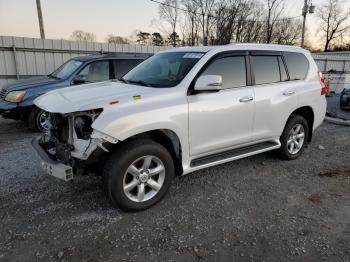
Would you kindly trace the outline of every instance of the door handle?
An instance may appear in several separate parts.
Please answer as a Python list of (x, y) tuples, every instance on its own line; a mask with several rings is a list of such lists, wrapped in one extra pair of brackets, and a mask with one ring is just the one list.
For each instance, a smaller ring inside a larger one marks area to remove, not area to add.
[(283, 95), (286, 96), (290, 96), (296, 93), (294, 92), (296, 91), (286, 91), (288, 92), (284, 92)]
[(240, 99), (239, 98), (239, 102), (244, 103), (249, 102), (254, 100), (254, 98), (252, 97), (244, 97)]

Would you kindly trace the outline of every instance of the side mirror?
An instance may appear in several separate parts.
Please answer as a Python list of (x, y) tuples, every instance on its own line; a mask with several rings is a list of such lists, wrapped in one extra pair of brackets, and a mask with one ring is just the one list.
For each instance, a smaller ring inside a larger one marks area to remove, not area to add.
[(195, 84), (194, 89), (198, 91), (206, 91), (221, 90), (222, 88), (222, 76), (220, 75), (206, 75), (198, 78)]
[(74, 85), (83, 84), (86, 82), (86, 77), (82, 75), (76, 75), (73, 80), (73, 83)]

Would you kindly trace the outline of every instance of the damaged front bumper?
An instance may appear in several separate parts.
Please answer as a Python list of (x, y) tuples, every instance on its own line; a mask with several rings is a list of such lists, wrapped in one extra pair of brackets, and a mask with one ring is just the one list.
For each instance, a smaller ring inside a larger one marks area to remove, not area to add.
[[(112, 144), (115, 144), (119, 141), (117, 140), (98, 132), (94, 132), (91, 137), (90, 141), (78, 139), (74, 141), (72, 150), (70, 150), (62, 144), (56, 144), (55, 150), (55, 154), (51, 154), (47, 151), (52, 151), (52, 147), (48, 150), (41, 145), (42, 137), (37, 137), (32, 140), (32, 145), (41, 159), (41, 165), (43, 169), (46, 173), (62, 180), (67, 181), (72, 180), (74, 175), (73, 169), (74, 165), (72, 164), (76, 161), (71, 161), (72, 165), (68, 164), (68, 159), (75, 159), (79, 161), (85, 161), (89, 159), (89, 158), (97, 148), (99, 148), (108, 153), (108, 149), (102, 144), (108, 142)], [(60, 156), (63, 159), (65, 159), (64, 163), (53, 159), (53, 156), (57, 156), (57, 150), (61, 151)]]
[(73, 179), (73, 169), (72, 167), (59, 162), (52, 159), (45, 150), (41, 147), (40, 142), (41, 138), (37, 137), (32, 140), (32, 145), (34, 149), (35, 149), (41, 160), (41, 165), (45, 172), (55, 177), (65, 181), (69, 181)]
[(37, 152), (41, 159), (41, 164), (44, 170), (49, 174), (65, 181), (73, 180), (73, 175), (79, 174), (91, 173), (91, 167), (93, 170), (96, 165), (103, 164), (103, 159), (102, 155), (108, 153), (110, 147), (119, 140), (92, 128), (90, 124), (95, 120), (97, 113), (93, 111), (91, 112), (84, 112), (74, 113), (63, 116), (51, 115), (50, 124), (50, 129), (44, 131), (43, 136), (32, 140), (32, 145)]

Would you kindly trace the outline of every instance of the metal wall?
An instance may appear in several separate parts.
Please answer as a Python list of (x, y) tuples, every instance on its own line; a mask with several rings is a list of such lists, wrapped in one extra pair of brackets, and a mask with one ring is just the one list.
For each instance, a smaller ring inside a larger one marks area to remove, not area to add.
[(333, 69), (340, 72), (350, 72), (350, 52), (326, 52), (324, 53), (313, 53), (312, 55), (316, 62), (321, 72), (326, 72), (330, 70)]
[(56, 40), (29, 38), (20, 37), (0, 36), (0, 88), (5, 84), (14, 80), (34, 76), (46, 75), (52, 72), (67, 60), (73, 57), (91, 54), (97, 54), (103, 52), (115, 52), (138, 53), (155, 53), (170, 47), (148, 46), (139, 45), (119, 44), (96, 43), (84, 42), (78, 42), (62, 40)]

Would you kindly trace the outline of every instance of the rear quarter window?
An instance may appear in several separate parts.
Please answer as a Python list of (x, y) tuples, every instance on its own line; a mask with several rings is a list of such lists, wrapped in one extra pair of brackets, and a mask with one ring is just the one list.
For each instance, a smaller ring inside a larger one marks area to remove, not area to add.
[(302, 53), (285, 52), (283, 55), (284, 57), (291, 81), (296, 80), (301, 80), (305, 79), (309, 68), (309, 62), (305, 55), (301, 54)]

